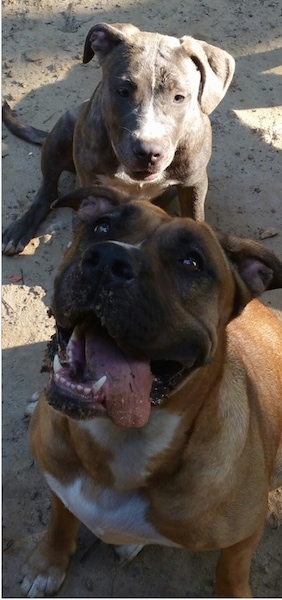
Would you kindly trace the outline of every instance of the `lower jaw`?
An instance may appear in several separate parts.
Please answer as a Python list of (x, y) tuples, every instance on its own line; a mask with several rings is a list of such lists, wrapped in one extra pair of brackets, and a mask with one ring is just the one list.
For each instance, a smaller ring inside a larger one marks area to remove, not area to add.
[[(101, 400), (86, 397), (71, 393), (71, 391), (67, 390), (57, 384), (52, 377), (46, 389), (46, 397), (48, 404), (61, 413), (75, 420), (89, 420), (98, 417), (109, 417), (106, 407)], [(159, 379), (156, 377), (152, 386), (150, 400), (152, 406), (160, 406), (163, 402), (184, 378), (188, 377), (189, 370), (182, 368), (169, 379), (166, 384), (162, 383), (159, 389), (157, 381)]]
[(136, 181), (147, 182), (155, 181), (155, 180), (159, 179), (160, 175), (160, 173), (148, 173), (144, 171), (145, 172), (127, 172), (127, 175), (132, 179)]
[(95, 417), (107, 417), (106, 407), (102, 404), (98, 402), (96, 403), (85, 398), (65, 392), (65, 390), (56, 384), (52, 378), (46, 389), (46, 397), (48, 404), (56, 410), (69, 417), (76, 420), (89, 420)]

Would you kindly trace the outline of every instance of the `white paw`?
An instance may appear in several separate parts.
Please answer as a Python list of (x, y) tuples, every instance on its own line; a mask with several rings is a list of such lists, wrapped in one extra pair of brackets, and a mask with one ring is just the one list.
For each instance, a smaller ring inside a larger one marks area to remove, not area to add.
[(31, 417), (35, 409), (37, 404), (40, 397), (41, 391), (37, 391), (32, 395), (31, 400), (32, 401), (28, 403), (25, 409), (24, 413), (25, 417)]
[(61, 569), (52, 566), (43, 574), (39, 574), (35, 576), (30, 574), (26, 574), (23, 579), (21, 586), (21, 590), (24, 595), (30, 598), (35, 598), (53, 595), (59, 589), (63, 582), (65, 578), (65, 573), (62, 573)]
[(136, 557), (139, 552), (141, 551), (144, 546), (144, 544), (135, 545), (131, 544), (129, 545), (124, 545), (114, 546), (114, 550), (119, 559), (121, 567), (125, 565)]

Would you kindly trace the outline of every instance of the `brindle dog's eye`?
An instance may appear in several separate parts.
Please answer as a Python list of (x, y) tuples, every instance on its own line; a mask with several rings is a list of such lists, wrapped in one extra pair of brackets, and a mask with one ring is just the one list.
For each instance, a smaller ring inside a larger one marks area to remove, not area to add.
[(108, 233), (109, 229), (109, 224), (105, 222), (102, 222), (98, 224), (94, 227), (94, 232), (97, 233)]
[(118, 88), (118, 93), (121, 97), (126, 98), (130, 97), (129, 96), (129, 92), (128, 88), (120, 88), (119, 90)]
[(182, 262), (182, 263), (185, 267), (187, 269), (190, 271), (198, 271), (201, 269), (200, 262), (196, 257), (192, 256), (187, 256)]
[(176, 96), (175, 94), (174, 101), (176, 103), (182, 103), (184, 100), (186, 98), (182, 95), (181, 94), (177, 94)]

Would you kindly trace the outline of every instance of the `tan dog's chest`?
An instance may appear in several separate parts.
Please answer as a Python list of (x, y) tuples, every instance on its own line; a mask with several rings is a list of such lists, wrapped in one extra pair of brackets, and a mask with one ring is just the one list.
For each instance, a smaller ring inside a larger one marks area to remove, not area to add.
[(137, 491), (119, 492), (113, 489), (94, 489), (92, 479), (83, 476), (75, 479), (71, 484), (64, 486), (57, 480), (48, 474), (44, 474), (51, 489), (62, 501), (68, 509), (98, 537), (104, 542), (118, 545), (142, 543), (147, 544), (156, 543), (168, 545), (176, 545), (159, 533), (154, 526), (146, 520), (146, 514), (148, 507), (148, 501)]
[[(175, 454), (171, 448), (178, 445), (178, 440), (183, 438), (182, 416), (164, 409), (151, 415), (149, 423), (140, 430), (133, 429), (126, 431), (117, 427), (108, 419), (98, 418), (91, 421), (72, 422), (71, 428), (82, 438), (87, 439), (87, 454), (76, 445), (81, 467), (73, 469), (67, 481), (56, 476), (51, 462), (43, 470), (49, 486), (71, 512), (98, 537), (106, 543), (119, 544), (150, 544), (155, 543), (201, 550), (216, 548), (232, 536), (235, 543), (241, 528), (232, 527), (232, 533), (228, 525), (229, 515), (217, 509), (219, 497), (224, 503), (234, 483), (230, 457), (221, 453), (221, 442), (217, 439), (213, 448), (211, 428), (211, 440), (207, 442), (204, 463), (198, 464), (198, 443), (191, 447), (191, 457), (181, 467), (181, 459), (170, 479), (154, 477), (159, 465), (162, 471), (166, 472), (166, 457)], [(244, 430), (239, 422), (241, 436), (232, 440), (232, 414), (224, 431), (235, 454), (241, 453), (245, 438)], [(95, 461), (98, 447), (111, 457), (101, 463)], [(210, 464), (209, 455), (215, 452), (218, 456), (217, 466)], [(235, 505), (231, 513), (235, 522), (238, 517)], [(108, 483), (104, 474), (108, 469), (112, 480)], [(195, 480), (195, 468), (201, 468)], [(44, 402), (44, 410), (52, 410)]]
[(82, 469), (75, 473), (72, 480), (64, 483), (45, 470), (45, 477), (51, 489), (62, 501), (68, 509), (98, 537), (108, 543), (116, 544), (157, 543), (168, 545), (177, 545), (161, 535), (147, 517), (149, 506), (149, 499), (147, 493), (141, 489), (146, 487), (146, 481), (149, 474), (149, 464), (152, 459), (166, 449), (170, 444), (180, 420), (178, 415), (167, 415), (166, 411), (162, 411), (161, 415), (157, 414), (143, 432), (132, 430), (125, 437), (123, 431), (116, 428), (109, 420), (100, 419), (76, 424), (83, 434), (88, 435), (90, 440), (101, 445), (105, 449), (112, 451), (112, 459), (108, 465), (114, 478), (111, 486), (105, 486), (99, 476), (99, 468), (95, 474), (96, 482), (84, 462), (82, 455)]

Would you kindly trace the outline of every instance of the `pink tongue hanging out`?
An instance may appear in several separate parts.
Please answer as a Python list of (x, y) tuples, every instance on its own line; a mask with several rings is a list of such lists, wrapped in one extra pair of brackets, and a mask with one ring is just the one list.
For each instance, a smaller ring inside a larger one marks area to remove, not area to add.
[(141, 427), (145, 425), (149, 419), (151, 406), (150, 399), (150, 395), (153, 379), (148, 361), (136, 360), (130, 357), (121, 351), (110, 336), (104, 336), (91, 333), (85, 332), (85, 356), (87, 368), (93, 379), (97, 381), (102, 375), (107, 377), (102, 389), (105, 403), (108, 415), (116, 425), (123, 427)]

